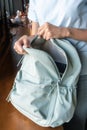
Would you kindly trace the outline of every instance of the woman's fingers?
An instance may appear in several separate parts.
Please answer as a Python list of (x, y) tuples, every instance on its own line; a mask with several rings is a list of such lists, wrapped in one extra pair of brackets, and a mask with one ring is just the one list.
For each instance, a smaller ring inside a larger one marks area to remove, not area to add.
[(42, 37), (47, 40), (51, 39), (53, 36), (53, 30), (54, 26), (49, 23), (45, 23), (45, 24), (39, 27), (38, 31), (38, 35)]
[(26, 53), (23, 48), (23, 46), (28, 47), (30, 47), (28, 36), (22, 36), (20, 39), (15, 42), (14, 46), (14, 50), (19, 54), (25, 54)]

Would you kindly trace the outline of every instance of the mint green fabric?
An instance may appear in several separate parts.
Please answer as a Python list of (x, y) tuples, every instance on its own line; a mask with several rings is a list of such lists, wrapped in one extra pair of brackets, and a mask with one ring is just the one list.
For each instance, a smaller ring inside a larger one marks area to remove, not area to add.
[[(73, 116), (76, 104), (76, 87), (81, 69), (81, 63), (78, 54), (76, 50), (69, 42), (65, 40), (53, 39), (46, 41), (43, 39), (36, 37), (32, 40), (31, 44), (31, 48), (23, 48), (25, 49), (27, 53), (24, 57), (21, 68), (20, 69), (17, 74), (14, 82), (13, 87), (10, 93), (9, 100), (17, 110), (18, 110), (27, 117), (39, 125), (45, 127), (56, 127), (61, 125), (64, 123), (69, 121)], [(61, 75), (58, 68), (55, 63), (55, 61), (60, 62), (66, 64), (66, 67), (63, 74)]]

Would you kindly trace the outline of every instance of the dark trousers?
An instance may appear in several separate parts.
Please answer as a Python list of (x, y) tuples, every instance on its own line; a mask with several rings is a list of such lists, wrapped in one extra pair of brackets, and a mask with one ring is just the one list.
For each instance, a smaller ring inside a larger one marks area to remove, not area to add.
[(79, 81), (77, 87), (77, 106), (75, 112), (75, 113), (72, 119), (69, 123), (65, 123), (64, 126), (64, 130), (87, 130), (87, 75), (83, 75), (85, 76), (80, 76)]

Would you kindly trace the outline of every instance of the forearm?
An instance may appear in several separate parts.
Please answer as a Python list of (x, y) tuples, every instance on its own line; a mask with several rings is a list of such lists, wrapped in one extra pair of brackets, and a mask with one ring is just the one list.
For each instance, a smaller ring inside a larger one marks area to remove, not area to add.
[(32, 24), (31, 35), (36, 35), (38, 31), (39, 24), (37, 22), (33, 22), (32, 20)]
[[(66, 36), (64, 36), (70, 38), (83, 41), (87, 41), (87, 29), (82, 29), (70, 28), (66, 28)], [(67, 34), (68, 34), (68, 35), (67, 36)]]

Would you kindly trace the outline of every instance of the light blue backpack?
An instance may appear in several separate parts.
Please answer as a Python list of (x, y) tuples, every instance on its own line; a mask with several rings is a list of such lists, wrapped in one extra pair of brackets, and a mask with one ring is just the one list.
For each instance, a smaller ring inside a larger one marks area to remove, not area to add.
[[(81, 65), (79, 57), (77, 52), (75, 48), (69, 42), (65, 40), (53, 39), (46, 41), (40, 38), (36, 37), (32, 40), (31, 44), (31, 48), (24, 48), (27, 53), (24, 57), (23, 62), (22, 60), (22, 65), (16, 76), (12, 89), (9, 96), (9, 100), (17, 110), (18, 110), (27, 117), (37, 124), (44, 127), (56, 127), (61, 125), (66, 122), (70, 121), (70, 120), (73, 116), (75, 110), (76, 102), (76, 84), (77, 84), (81, 68)], [(62, 74), (61, 72), (60, 72), (58, 67), (55, 62), (66, 64), (66, 66)]]

